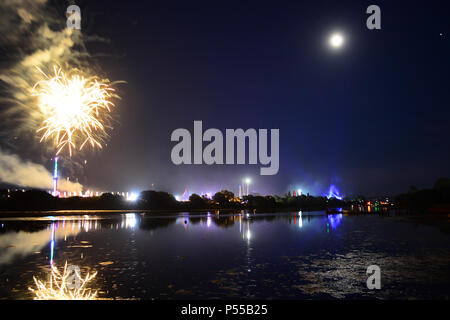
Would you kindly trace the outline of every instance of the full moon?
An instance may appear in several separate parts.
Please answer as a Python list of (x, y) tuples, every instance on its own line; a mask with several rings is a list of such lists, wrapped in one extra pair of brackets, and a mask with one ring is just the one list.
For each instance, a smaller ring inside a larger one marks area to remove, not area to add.
[(343, 45), (344, 41), (344, 39), (342, 35), (338, 33), (335, 33), (331, 35), (329, 39), (329, 44), (330, 42), (331, 47), (336, 48), (336, 49), (341, 47)]

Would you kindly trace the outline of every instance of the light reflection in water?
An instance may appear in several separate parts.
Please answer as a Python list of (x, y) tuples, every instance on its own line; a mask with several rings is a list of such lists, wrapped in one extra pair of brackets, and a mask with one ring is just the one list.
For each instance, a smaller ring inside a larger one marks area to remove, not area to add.
[(303, 226), (302, 211), (299, 211), (298, 216), (299, 216), (298, 218), (299, 220), (298, 224), (299, 228), (302, 228)]
[(303, 218), (302, 211), (298, 211), (300, 212), (296, 213), (293, 215), (294, 219), (294, 225), (297, 225), (297, 218), (298, 220), (298, 226), (300, 229), (303, 228)]
[[(48, 260), (50, 265), (53, 265), (55, 258), (57, 242), (61, 240), (66, 242), (69, 236), (75, 236), (81, 232), (88, 232), (103, 228), (99, 217), (86, 215), (82, 216), (70, 216), (58, 217), (50, 216), (32, 219), (36, 223), (43, 223), (42, 229), (37, 231), (30, 232), (25, 229), (15, 232), (8, 232), (0, 234), (0, 264), (6, 264), (12, 262), (15, 257), (19, 256), (24, 257), (34, 253), (40, 253), (44, 247), (49, 246), (49, 253)], [(133, 229), (138, 225), (139, 221), (136, 213), (129, 213), (122, 216), (122, 221), (118, 220), (110, 225), (113, 228), (128, 228)], [(21, 223), (28, 220), (24, 218), (12, 218), (6, 219), (2, 223), (3, 228), (8, 228), (8, 224)], [(52, 222), (46, 226), (45, 223), (49, 221)]]
[[(0, 246), (3, 250), (0, 250), (0, 265), (10, 263), (17, 257), (24, 257), (34, 253), (40, 253), (42, 249), (49, 244), (50, 246), (49, 260), (50, 266), (53, 262), (56, 242), (61, 239), (67, 239), (67, 236), (76, 236), (81, 230), (73, 227), (74, 222), (66, 223), (63, 228), (62, 223), (54, 222), (46, 228), (45, 227), (41, 230), (30, 232), (26, 230), (22, 230), (17, 232), (8, 232), (0, 234)], [(5, 223), (5, 227), (8, 227), (8, 223)]]
[(250, 224), (248, 220), (247, 223), (247, 240), (250, 241), (251, 237), (252, 233), (251, 235), (250, 228)]
[[(247, 239), (248, 243), (249, 242), (252, 236), (252, 234), (250, 230), (250, 222), (251, 221), (247, 220), (247, 228), (244, 227), (242, 230), (242, 236), (243, 240)], [(240, 227), (241, 225), (241, 218), (240, 220)]]
[(210, 228), (212, 221), (211, 215), (208, 211), (207, 216), (207, 228)]
[(85, 278), (81, 277), (80, 271), (78, 266), (68, 266), (67, 260), (63, 270), (61, 273), (56, 266), (52, 265), (51, 267), (50, 280), (46, 283), (34, 277), (33, 278), (36, 288), (29, 287), (28, 289), (35, 294), (34, 300), (95, 300), (97, 297), (97, 290), (88, 289), (87, 284), (95, 278), (97, 274), (97, 272), (91, 275), (88, 273)]
[(121, 227), (122, 228), (127, 228), (125, 229), (131, 228), (135, 228), (137, 224), (137, 218), (135, 213), (128, 213), (123, 216)]
[(176, 219), (176, 223), (181, 223), (186, 231), (189, 224), (189, 214), (187, 213), (184, 214), (183, 215), (183, 216)]
[[(180, 223), (185, 225), (186, 215), (159, 216), (130, 214), (98, 219), (90, 216), (91, 223), (81, 216), (70, 219), (60, 217), (56, 220), (51, 219), (39, 224), (40, 229), (35, 229), (31, 221), (26, 227), (22, 224), (17, 232), (5, 221), (6, 233), (0, 233), (0, 262), (5, 258), (5, 252), (16, 255), (13, 264), (4, 268), (4, 275), (9, 277), (10, 281), (4, 292), (13, 288), (12, 279), (19, 283), (27, 277), (17, 276), (27, 273), (29, 282), (17, 285), (16, 289), (25, 292), (28, 286), (33, 286), (31, 276), (46, 280), (49, 269), (49, 246), (55, 252), (53, 266), (63, 267), (64, 259), (69, 259), (74, 264), (84, 265), (86, 270), (99, 270), (104, 278), (96, 280), (104, 290), (98, 293), (107, 297), (131, 297), (154, 298), (154, 292), (161, 293), (159, 298), (180, 297), (174, 292), (185, 288), (192, 289), (192, 296), (201, 297), (211, 288), (210, 277), (203, 277), (203, 273), (208, 274), (209, 270), (217, 270), (217, 278), (236, 285), (236, 297), (291, 297), (296, 294), (309, 299), (321, 294), (329, 294), (336, 298), (348, 294), (363, 294), (355, 286), (354, 271), (382, 256), (377, 248), (368, 252), (365, 243), (376, 241), (374, 237), (367, 237), (368, 232), (357, 232), (354, 237), (333, 237), (326, 234), (326, 224), (331, 234), (346, 235), (355, 220), (359, 223), (362, 219), (346, 216), (346, 223), (341, 226), (343, 217), (342, 213), (333, 214), (296, 211), (282, 215), (265, 214), (251, 215), (251, 219), (246, 219), (246, 213), (240, 214), (191, 214), (188, 232), (181, 228)], [(32, 250), (23, 255), (31, 256), (25, 262), (19, 261), (17, 248), (8, 247), (19, 245), (22, 240)], [(292, 267), (293, 277), (278, 280), (275, 275), (279, 273), (280, 265)], [(183, 267), (190, 272), (191, 265), (198, 269), (192, 278), (173, 276)], [(277, 290), (273, 290), (274, 283), (269, 281), (261, 292), (253, 286), (261, 279), (276, 279)], [(223, 297), (230, 297), (218, 284), (213, 294)], [(212, 245), (216, 240), (227, 249), (222, 254)], [(371, 220), (358, 225), (359, 230), (370, 230)], [(42, 253), (34, 255), (38, 249), (33, 246), (41, 241), (44, 245)], [(156, 263), (154, 257), (164, 251), (164, 245), (177, 251), (167, 250)], [(188, 259), (179, 259), (174, 265), (174, 254)], [(150, 276), (164, 270), (160, 278)], [(377, 230), (382, 234), (384, 219)], [(151, 242), (156, 246), (141, 245), (146, 241)], [(129, 228), (118, 232), (114, 232), (114, 228)], [(205, 256), (215, 258), (214, 253), (218, 258), (205, 261)], [(276, 250), (266, 244), (276, 243)], [(335, 252), (340, 256), (346, 259), (335, 259)], [(29, 235), (38, 236), (43, 240), (37, 240)], [(289, 258), (289, 263), (285, 265), (285, 256)], [(400, 229), (405, 233), (411, 229), (406, 228)], [(194, 255), (195, 249), (203, 255)], [(168, 288), (173, 282), (175, 289)], [(112, 268), (103, 268), (113, 263)], [(154, 237), (148, 237), (155, 230)], [(444, 259), (442, 265), (449, 265)], [(149, 293), (148, 287), (155, 288)], [(346, 245), (333, 246), (334, 243)], [(53, 239), (54, 245), (48, 244)]]
[[(74, 236), (81, 232), (89, 232), (106, 227), (101, 222), (102, 218), (84, 215), (86, 216), (45, 217), (37, 219), (37, 221), (52, 221), (45, 230), (31, 233), (20, 231), (13, 234), (9, 232), (0, 235), (0, 246), (5, 249), (0, 254), (0, 264), (4, 263), (8, 263), (17, 255), (25, 256), (38, 252), (47, 245), (49, 245), (48, 263), (53, 266), (57, 248), (57, 241), (67, 241), (69, 236)], [(242, 234), (242, 239), (248, 242), (254, 238), (254, 234), (251, 231), (250, 225), (251, 215), (247, 213), (236, 214), (238, 215), (227, 216), (223, 218), (234, 221), (239, 220), (239, 233)], [(135, 229), (140, 223), (139, 215), (135, 213), (128, 213), (120, 216), (120, 218), (107, 223), (107, 227), (116, 228)], [(328, 232), (338, 228), (343, 217), (342, 213), (328, 216), (326, 220)], [(300, 211), (294, 214), (293, 220), (294, 224), (300, 229), (304, 229), (303, 213)], [(215, 217), (211, 214), (207, 213), (206, 218), (202, 218), (202, 225), (206, 228), (210, 228), (215, 227), (214, 221)], [(185, 230), (189, 225), (189, 215), (185, 214), (177, 219), (177, 223), (182, 223)], [(39, 234), (40, 240), (37, 239)]]
[(52, 223), (52, 229), (51, 234), (50, 247), (51, 245), (50, 252), (50, 265), (53, 265), (53, 256), (54, 252), (55, 236), (55, 225), (56, 224)]
[(340, 214), (328, 215), (328, 219), (329, 225), (330, 225), (332, 230), (334, 230), (340, 225), (343, 215), (341, 212)]

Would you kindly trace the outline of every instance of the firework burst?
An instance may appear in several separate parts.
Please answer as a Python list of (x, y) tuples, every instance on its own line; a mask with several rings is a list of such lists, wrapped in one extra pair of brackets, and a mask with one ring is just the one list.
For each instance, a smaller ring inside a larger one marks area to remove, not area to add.
[(54, 75), (50, 77), (38, 68), (44, 78), (36, 83), (32, 89), (32, 94), (38, 98), (38, 104), (44, 119), (42, 125), (36, 132), (42, 133), (40, 141), (44, 141), (48, 139), (53, 139), (58, 155), (63, 149), (68, 148), (70, 156), (74, 150), (82, 150), (86, 143), (94, 147), (102, 148), (102, 143), (106, 135), (106, 130), (110, 110), (114, 105), (109, 99), (117, 96), (107, 80), (100, 80), (96, 77), (86, 78), (72, 71), (73, 75), (67, 76), (60, 68), (54, 67)]
[(83, 280), (80, 275), (76, 275), (80, 278), (80, 286), (71, 290), (66, 286), (71, 275), (67, 268), (67, 261), (62, 272), (58, 271), (56, 266), (52, 265), (52, 269), (50, 279), (47, 284), (33, 277), (37, 289), (29, 288), (29, 290), (35, 294), (34, 300), (95, 300), (97, 297), (97, 292), (87, 288), (87, 284), (94, 279), (98, 272), (96, 272), (90, 276), (89, 272)]

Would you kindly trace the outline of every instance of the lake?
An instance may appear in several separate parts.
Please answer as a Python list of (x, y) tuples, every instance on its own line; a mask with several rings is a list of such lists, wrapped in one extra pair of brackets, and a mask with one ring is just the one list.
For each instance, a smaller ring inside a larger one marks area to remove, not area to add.
[[(98, 291), (98, 298), (117, 299), (389, 299), (448, 299), (450, 284), (450, 234), (441, 229), (442, 223), (424, 224), (402, 217), (379, 214), (346, 215), (341, 213), (328, 215), (324, 212), (291, 212), (272, 214), (250, 214), (178, 213), (161, 215), (141, 213), (52, 216), (37, 218), (0, 218), (0, 299), (33, 299), (33, 293), (27, 288), (34, 287), (33, 276), (44, 281), (49, 278), (51, 264), (61, 269), (66, 264), (79, 266), (82, 278), (88, 273), (99, 272), (89, 287)], [(368, 290), (366, 270), (372, 264), (381, 268), (381, 290)]]

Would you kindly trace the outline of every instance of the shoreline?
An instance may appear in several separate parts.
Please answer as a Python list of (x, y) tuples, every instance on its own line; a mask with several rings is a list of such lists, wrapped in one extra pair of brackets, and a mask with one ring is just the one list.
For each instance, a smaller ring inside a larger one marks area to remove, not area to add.
[(233, 213), (249, 213), (258, 215), (265, 214), (273, 214), (295, 212), (301, 211), (306, 213), (311, 212), (324, 211), (324, 215), (335, 214), (341, 213), (345, 215), (384, 215), (402, 217), (410, 216), (420, 218), (437, 218), (441, 219), (446, 215), (450, 220), (450, 213), (444, 212), (423, 213), (407, 211), (403, 212), (393, 209), (385, 211), (375, 212), (352, 211), (348, 209), (343, 208), (342, 212), (331, 211), (327, 212), (328, 208), (319, 208), (297, 209), (293, 208), (273, 209), (246, 209), (224, 208), (222, 209), (192, 209), (188, 210), (184, 209), (160, 209), (156, 210), (142, 209), (88, 209), (80, 210), (76, 209), (68, 210), (52, 210), (44, 211), (40, 210), (24, 211), (0, 211), (0, 219), (9, 218), (28, 218), (54, 216), (73, 216), (96, 215), (117, 215), (130, 213), (145, 214), (169, 214), (192, 213), (208, 213), (217, 214), (224, 213), (228, 214)]

